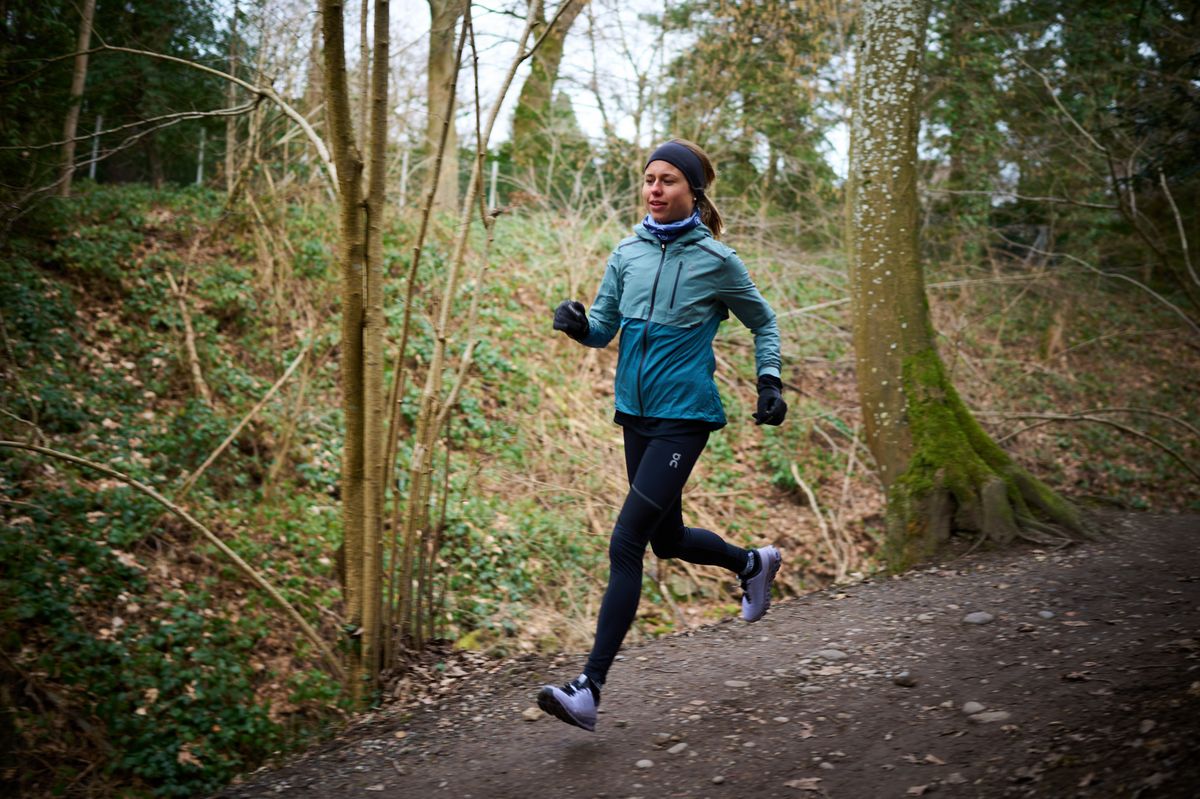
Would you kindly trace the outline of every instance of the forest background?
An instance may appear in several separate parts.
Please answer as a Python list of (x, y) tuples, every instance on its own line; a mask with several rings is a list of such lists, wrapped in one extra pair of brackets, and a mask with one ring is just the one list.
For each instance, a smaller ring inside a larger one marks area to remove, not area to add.
[[(610, 1), (480, 7), (430, 0), (427, 17), (397, 3), (390, 25), (372, 31), (359, 4), (346, 8), (345, 110), (339, 118), (328, 75), (329, 10), (281, 0), (229, 4), (182, 0), (0, 5), (0, 154), (2, 237), (0, 449), (0, 777), (26, 795), (198, 795), (326, 731), (360, 707), (448, 691), (475, 664), (518, 653), (586, 649), (606, 572), (607, 531), (625, 490), (619, 431), (611, 424), (612, 351), (585, 351), (550, 329), (550, 310), (563, 298), (590, 300), (607, 254), (637, 218), (640, 159), (668, 134), (697, 140), (714, 156), (729, 237), (781, 319), (789, 419), (780, 429), (755, 428), (751, 337), (732, 321), (717, 340), (718, 379), (732, 424), (713, 438), (685, 496), (689, 518), (745, 544), (775, 541), (788, 553), (781, 589), (790, 595), (887, 568), (885, 496), (866, 445), (856, 389), (847, 270), (844, 153), (860, 40), (858, 7), (838, 2), (671, 2), (638, 8)], [(1200, 10), (1194, 2), (936, 1), (929, 5), (919, 109), (919, 244), (933, 327), (949, 377), (984, 428), (1017, 462), (1076, 504), (1176, 512), (1199, 509), (1200, 288), (1192, 246), (1200, 236)], [(378, 650), (364, 658), (365, 623), (352, 609), (357, 554), (345, 555), (346, 330), (346, 183), (338, 141), (367, 155), (377, 252), (357, 253), (378, 271), (375, 371), (388, 396), (378, 455), (379, 498)], [(684, 629), (735, 613), (736, 585), (719, 572), (651, 559), (633, 640)]]

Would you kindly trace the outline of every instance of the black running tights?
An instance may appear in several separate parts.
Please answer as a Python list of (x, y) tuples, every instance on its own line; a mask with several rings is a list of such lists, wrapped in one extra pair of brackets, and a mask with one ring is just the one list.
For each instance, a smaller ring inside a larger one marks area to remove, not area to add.
[(697, 564), (722, 566), (735, 573), (743, 572), (747, 563), (747, 550), (727, 543), (718, 535), (708, 530), (683, 526), (681, 506), (682, 491), (693, 467), (707, 442), (708, 432), (647, 437), (625, 427), (624, 432), (626, 462), (630, 488), (615, 525), (609, 545), (610, 571), (609, 582), (600, 608), (595, 642), (583, 673), (601, 685), (635, 616), (641, 593), (643, 556), (648, 543), (659, 559), (678, 558)]

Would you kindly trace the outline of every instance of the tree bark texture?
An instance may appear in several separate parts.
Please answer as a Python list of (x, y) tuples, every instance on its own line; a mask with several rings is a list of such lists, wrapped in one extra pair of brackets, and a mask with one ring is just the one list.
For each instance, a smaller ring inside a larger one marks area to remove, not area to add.
[(86, 80), (88, 64), (88, 51), (90, 44), (90, 37), (95, 7), (95, 0), (85, 0), (82, 10), (67, 111), (64, 121), (62, 160), (59, 188), (59, 194), (63, 197), (70, 196), (74, 167), (76, 143), (75, 139)]
[(312, 27), (306, 81), (302, 107), (303, 111), (306, 116), (312, 115), (321, 105), (324, 99), (324, 77), (322, 43), (322, 22), (319, 16)]
[(364, 592), (364, 658), (373, 683), (378, 676), (381, 633), (383, 528), (382, 523), (385, 487), (383, 464), (386, 441), (384, 434), (384, 371), (383, 232), (386, 203), (386, 159), (388, 120), (388, 94), (389, 0), (375, 0), (373, 56), (371, 71), (369, 148), (368, 159), (366, 305), (364, 331), (364, 506), (365, 510), (363, 568)]
[(343, 4), (337, 0), (323, 0), (321, 10), (323, 22), (325, 92), (328, 136), (331, 142), (337, 175), (339, 245), (338, 250), (342, 308), (340, 358), (345, 435), (341, 471), (342, 516), (346, 570), (345, 599), (347, 622), (356, 638), (349, 650), (347, 671), (353, 697), (360, 697), (365, 675), (365, 663), (361, 636), (367, 632), (363, 625), (364, 591), (364, 522), (367, 510), (364, 495), (364, 444), (365, 422), (363, 380), (364, 265), (365, 255), (362, 213), (362, 159), (355, 145), (345, 54)]
[[(456, 50), (454, 37), (457, 23), (463, 14), (465, 4), (460, 0), (428, 0), (431, 18), (427, 78), (427, 117), (425, 137), (427, 162), (431, 161), (441, 139), (447, 103), (457, 71), (454, 61)], [(454, 116), (451, 112), (448, 136), (445, 147), (445, 162), (439, 175), (435, 194), (434, 207), (438, 212), (457, 213), (459, 196), (458, 141), (454, 123)], [(432, 172), (427, 168), (427, 183)]]
[(548, 138), (554, 134), (550, 130), (553, 93), (563, 55), (565, 40), (574, 21), (590, 0), (561, 0), (566, 5), (553, 23), (553, 28), (548, 31), (544, 3), (536, 1), (530, 13), (536, 14), (537, 20), (533, 29), (534, 35), (542, 37), (540, 45), (531, 58), (530, 71), (523, 84), (513, 116), (512, 143), (512, 156), (514, 164), (520, 172), (531, 171), (543, 160), (548, 149)]
[(917, 139), (919, 116), (920, 71), (928, 6), (923, 0), (868, 0), (863, 4), (857, 58), (858, 72), (852, 119), (848, 226), (849, 260), (858, 389), (866, 438), (888, 493), (888, 555), (893, 568), (901, 568), (929, 554), (956, 529), (974, 531), (1002, 543), (1019, 534), (1031, 536), (1055, 531), (1033, 515), (1078, 533), (1083, 529), (1076, 510), (1019, 467), (983, 432), (949, 381), (936, 347), (918, 248)]

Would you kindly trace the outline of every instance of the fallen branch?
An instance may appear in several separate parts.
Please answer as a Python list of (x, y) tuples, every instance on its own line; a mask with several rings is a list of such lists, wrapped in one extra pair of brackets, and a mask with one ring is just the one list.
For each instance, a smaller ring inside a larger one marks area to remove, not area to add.
[(340, 681), (344, 681), (344, 673), (337, 658), (327, 644), (287, 600), (251, 566), (218, 537), (186, 511), (164, 497), (154, 489), (125, 474), (99, 463), (48, 448), (15, 441), (0, 440), (0, 447), (27, 450), (85, 467), (123, 482), (148, 496), (176, 515), (200, 533), (224, 554), (253, 582), (265, 591), (297, 625), (303, 634), (316, 648), (331, 671)]
[(214, 405), (211, 392), (204, 378), (196, 346), (195, 333), (185, 295), (175, 279), (172, 271), (168, 268), (165, 272), (172, 293), (177, 301), (184, 327), (186, 351), (193, 383), (196, 390), (206, 405), (211, 409)]
[(223, 441), (208, 457), (184, 482), (179, 491), (177, 498), (181, 500), (186, 496), (196, 481), (232, 442), (246, 425), (265, 405), (278, 390), (290, 377), (306, 356), (309, 349), (309, 343), (305, 343), (300, 352), (281, 376), (252, 409), (248, 412)]
[(836, 574), (835, 580), (839, 582), (844, 579), (848, 571), (848, 565), (845, 557), (833, 539), (825, 519), (819, 508), (815, 494), (801, 477), (797, 465), (793, 462), (790, 466), (790, 471), (793, 478), (803, 491), (808, 499), (811, 508), (818, 521), (822, 535), (830, 549), (834, 561)]

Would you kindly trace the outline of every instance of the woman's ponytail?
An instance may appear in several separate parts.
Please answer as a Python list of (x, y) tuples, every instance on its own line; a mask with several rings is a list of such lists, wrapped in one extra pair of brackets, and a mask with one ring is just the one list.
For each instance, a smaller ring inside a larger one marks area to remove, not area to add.
[(703, 224), (711, 231), (714, 238), (719, 240), (724, 230), (724, 224), (720, 213), (708, 194), (716, 178), (715, 169), (709, 156), (700, 146), (688, 140), (676, 138), (672, 140), (690, 150), (699, 159), (704, 173), (705, 183), (703, 190), (697, 193), (697, 207)]
[(701, 221), (712, 233), (714, 239), (720, 239), (723, 232), (724, 225), (721, 215), (706, 193), (698, 195), (697, 208), (699, 210)]

